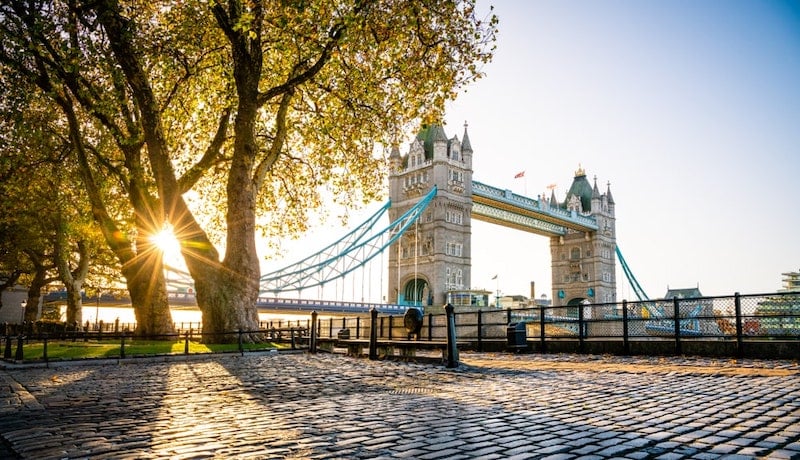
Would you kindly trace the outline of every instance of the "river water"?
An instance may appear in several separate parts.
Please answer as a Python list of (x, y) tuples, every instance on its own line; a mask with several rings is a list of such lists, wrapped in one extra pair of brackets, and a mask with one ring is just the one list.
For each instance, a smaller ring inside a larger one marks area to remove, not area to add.
[[(121, 325), (136, 323), (136, 320), (133, 308), (129, 307), (91, 306), (84, 305), (82, 309), (82, 322), (93, 324), (102, 321), (107, 324), (112, 323), (118, 320)], [(195, 308), (172, 308), (171, 312), (174, 323), (179, 324), (199, 323), (203, 320), (200, 310)], [(263, 322), (274, 321), (274, 322), (281, 321), (285, 324), (288, 321), (305, 321), (310, 319), (310, 314), (276, 313), (267, 313), (259, 312), (259, 320)], [(62, 320), (66, 317), (66, 306), (60, 308)]]

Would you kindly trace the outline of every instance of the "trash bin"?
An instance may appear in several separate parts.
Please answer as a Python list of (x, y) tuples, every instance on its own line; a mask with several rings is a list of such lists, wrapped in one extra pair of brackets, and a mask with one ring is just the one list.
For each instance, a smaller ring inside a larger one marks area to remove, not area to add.
[(528, 344), (527, 345), (526, 322), (518, 322), (516, 323), (510, 323), (507, 328), (507, 333), (508, 347), (511, 349), (518, 350), (527, 348)]
[(404, 326), (407, 332), (407, 338), (409, 341), (413, 337), (414, 339), (419, 340), (423, 321), (423, 312), (417, 308), (409, 308), (404, 315)]

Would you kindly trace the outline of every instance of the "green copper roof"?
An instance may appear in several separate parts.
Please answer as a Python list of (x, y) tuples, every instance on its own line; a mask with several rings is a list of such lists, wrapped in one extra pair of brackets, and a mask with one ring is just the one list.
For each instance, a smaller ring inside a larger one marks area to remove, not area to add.
[(593, 189), (587, 179), (583, 170), (579, 168), (575, 176), (572, 184), (566, 196), (566, 200), (563, 207), (566, 207), (572, 196), (576, 196), (580, 198), (583, 212), (589, 212), (591, 209), (591, 202), (593, 194)]
[(442, 126), (438, 124), (425, 125), (418, 134), (417, 139), (423, 142), (425, 157), (428, 160), (433, 158), (433, 143), (437, 141), (444, 141), (445, 143), (449, 142)]

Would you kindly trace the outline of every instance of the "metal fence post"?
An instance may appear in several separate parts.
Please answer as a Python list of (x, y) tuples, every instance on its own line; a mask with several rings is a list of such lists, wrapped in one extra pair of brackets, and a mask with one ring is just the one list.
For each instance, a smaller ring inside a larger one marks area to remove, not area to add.
[(390, 314), (388, 317), (388, 339), (391, 340), (393, 339), (393, 315)]
[(626, 355), (630, 355), (629, 331), (628, 318), (628, 311), (627, 300), (623, 299), (622, 304), (623, 333), (623, 351)]
[(735, 309), (736, 338), (737, 344), (737, 355), (740, 359), (744, 357), (743, 332), (743, 322), (741, 308), (741, 300), (740, 295), (737, 291), (734, 295)]
[(478, 310), (477, 315), (477, 346), (478, 352), (483, 352), (482, 339), (482, 310)]
[(360, 338), (360, 330), (361, 324), (360, 325), (361, 319), (360, 317), (356, 317), (356, 329), (355, 338), (358, 339)]
[(584, 342), (584, 311), (585, 305), (582, 301), (578, 307), (578, 329), (579, 347), (579, 351), (583, 352), (585, 347)]
[(309, 349), (311, 353), (316, 353), (317, 349), (317, 329), (315, 325), (317, 324), (317, 317), (318, 313), (316, 311), (312, 311), (311, 316), (311, 323), (312, 325), (310, 333), (310, 338)]
[(17, 361), (21, 361), (24, 359), (23, 350), (23, 343), (24, 337), (21, 333), (18, 337), (17, 347), (15, 356), (15, 360)]
[(433, 320), (433, 314), (429, 312), (428, 319), (428, 341), (432, 341)]
[(121, 341), (120, 354), (120, 358), (123, 359), (125, 358), (125, 335), (124, 331), (121, 335)]
[(445, 310), (447, 318), (447, 361), (446, 368), (454, 368), (458, 366), (458, 351), (456, 341), (455, 319), (454, 308), (450, 303), (445, 305)]
[(12, 346), (12, 338), (10, 334), (6, 336), (4, 355), (4, 359), (11, 359), (12, 354), (11, 350)]
[(187, 356), (189, 353), (189, 344), (191, 333), (191, 327), (190, 330), (185, 332), (184, 348), (184, 352)]
[(370, 322), (371, 324), (370, 329), (369, 352), (369, 360), (376, 360), (378, 356), (377, 353), (377, 346), (378, 332), (377, 328), (378, 320), (378, 310), (374, 307), (370, 307)]
[(539, 311), (540, 315), (540, 341), (541, 345), (540, 350), (541, 354), (546, 352), (546, 342), (545, 319), (545, 306), (541, 305)]
[(682, 354), (680, 335), (680, 316), (679, 301), (677, 297), (673, 297), (674, 313), (674, 323), (675, 345), (675, 354), (678, 355)]

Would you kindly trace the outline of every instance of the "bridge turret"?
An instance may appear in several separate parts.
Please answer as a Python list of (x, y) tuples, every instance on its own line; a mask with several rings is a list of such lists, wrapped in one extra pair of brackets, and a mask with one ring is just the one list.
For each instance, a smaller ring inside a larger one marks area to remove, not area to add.
[(595, 213), (603, 208), (603, 200), (601, 195), (597, 186), (597, 177), (595, 176), (593, 182), (591, 204), (591, 212)]
[(392, 187), (390, 218), (394, 219), (408, 209), (433, 187), (437, 186), (437, 194), (418, 223), (395, 242), (389, 251), (389, 286), (387, 298), (394, 302), (411, 305), (440, 306), (445, 304), (448, 291), (470, 288), (470, 224), (472, 203), (471, 196), (471, 163), (472, 149), (467, 138), (463, 144), (456, 135), (449, 140), (441, 124), (424, 126), (411, 144), (405, 163), (397, 174), (389, 180)]
[(467, 169), (472, 169), (472, 156), (473, 152), (467, 130), (468, 125), (465, 121), (464, 125), (464, 129), (463, 140), (461, 141), (461, 145), (462, 161), (464, 162)]
[(398, 144), (393, 144), (389, 157), (389, 161), (390, 171), (393, 174), (397, 174), (402, 168), (402, 159), (399, 148)]
[(562, 306), (569, 307), (562, 314), (569, 315), (577, 314), (575, 308), (585, 301), (596, 303), (616, 302), (615, 267), (615, 253), (616, 241), (614, 205), (610, 190), (606, 193), (600, 193), (595, 176), (593, 185), (589, 184), (584, 170), (579, 166), (565, 202), (567, 208), (588, 215), (596, 221), (597, 230), (589, 231), (569, 230), (565, 236), (551, 238), (551, 247), (554, 306)]

